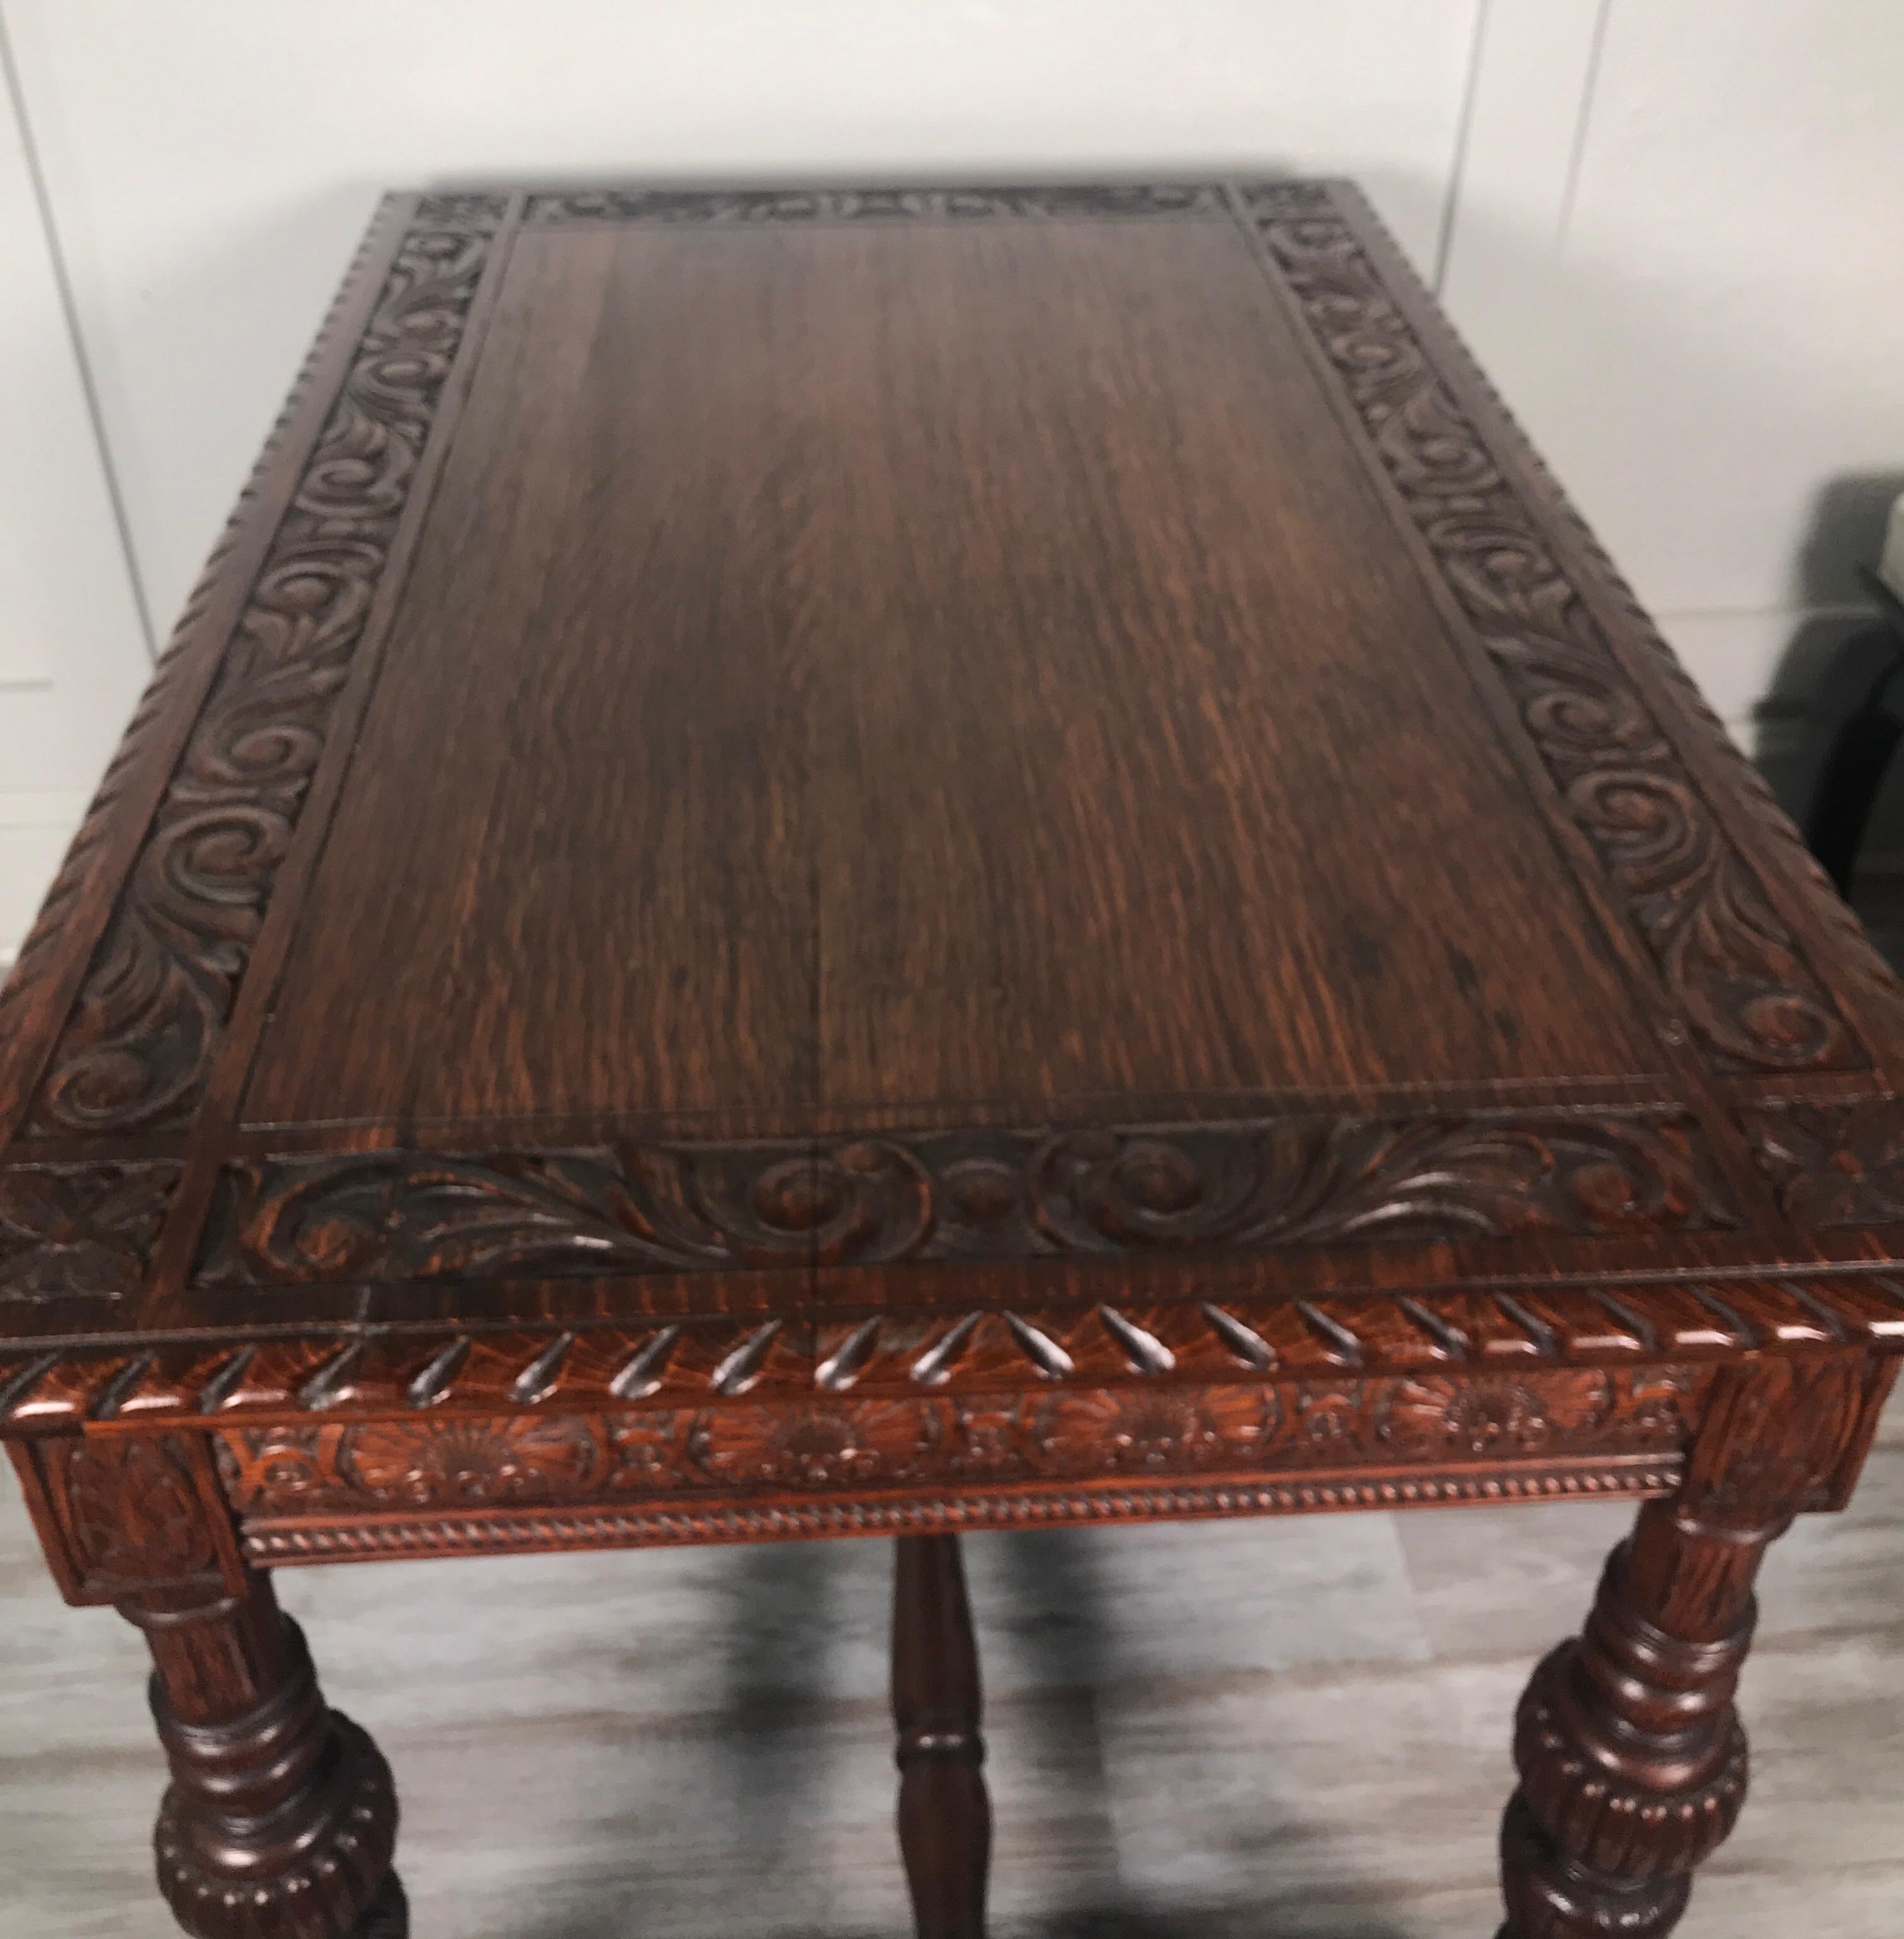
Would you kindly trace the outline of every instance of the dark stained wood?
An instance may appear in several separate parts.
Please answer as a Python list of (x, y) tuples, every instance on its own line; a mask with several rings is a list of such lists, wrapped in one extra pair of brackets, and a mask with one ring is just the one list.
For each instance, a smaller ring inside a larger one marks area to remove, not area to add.
[(324, 1705), (300, 1631), (279, 1609), (268, 1577), (257, 1575), (241, 1591), (209, 1600), (154, 1590), (123, 1600), (120, 1611), (145, 1632), (156, 1662), (151, 1703), (173, 1780), (160, 1810), (156, 1839), (159, 1886), (178, 1921), (199, 1939), (254, 1939), (257, 1934), (332, 1935), (350, 1933), (374, 1905), (386, 1926), (401, 1895), (385, 1889), (396, 1834), (397, 1810), (388, 1766), (363, 1731)]
[(248, 1116), (274, 1120), (485, 1119), (589, 1110), (675, 1113), (759, 1106), (795, 1116), (815, 1086), (806, 673), (784, 643), (791, 560), (776, 433), (763, 411), (784, 376), (716, 322), (760, 281), (726, 248), (625, 248), (611, 232), (519, 245), (411, 579), (347, 793), (303, 921), (323, 946), (296, 948), (245, 1103)]
[[(305, 933), (245, 1097), (252, 1121), (426, 1121), (597, 1111), (624, 1118), (757, 1106), (798, 1131), (820, 1103), (920, 1108), (1009, 1098), (1028, 1121), (1069, 1100), (1628, 1076), (1659, 1064), (1583, 909), (1556, 888), (1552, 847), (1488, 727), (1410, 559), (1382, 542), (1384, 512), (1232, 223), (1170, 225), (605, 230), (519, 244), (359, 746), (358, 769), (303, 918)], [(1345, 814), (1340, 794), (1380, 774), (1382, 814)], [(1449, 876), (1429, 918), (1415, 877), (1425, 849)]]
[(62, 1592), (125, 1609), (153, 1637), (174, 1787), (161, 1829), (167, 1892), (200, 1939), (394, 1939), (404, 1922), (388, 1773), (322, 1699), (258, 1569), (344, 1559), (872, 1534), (900, 1538), (894, 1639), (904, 1851), (925, 1931), (981, 1930), (986, 1822), (958, 1529), (1615, 1495), (1646, 1502), (1583, 1636), (1542, 1667), (1523, 1710), (1504, 1850), (1512, 1939), (1663, 1934), (1736, 1809), (1744, 1767), (1732, 1696), (1757, 1555), (1786, 1518), (1848, 1499), (1904, 1342), (1904, 988), (1877, 957), (1353, 190), (1281, 183), (952, 191), (447, 193), (386, 204), (0, 999), (0, 1425)]
[(1543, 1662), (1519, 1708), (1515, 1745), (1521, 1783), (1504, 1820), (1501, 1846), (1509, 1916), (1501, 1939), (1595, 1939), (1610, 1931), (1651, 1939), (1676, 1927), (1687, 1904), (1692, 1873), (1731, 1832), (1747, 1793), (1748, 1751), (1732, 1700), (1756, 1615), (1752, 1588), (1766, 1548), (1802, 1508), (1815, 1506), (1851, 1427), (1859, 1420), (1857, 1360), (1835, 1356), (1796, 1369), (1787, 1363), (1729, 1371), (1700, 1435), (1686, 1480), (1674, 1498), (1643, 1508), (1633, 1537), (1611, 1557), (1585, 1633)]
[(958, 1536), (940, 1534), (901, 1537), (895, 1544), (895, 1578), (892, 1640), (892, 1704), (898, 1735), (896, 1755), (901, 1774), (898, 1807), (899, 1834), (920, 1939), (983, 1939), (991, 1831), (990, 1806), (983, 1779), (979, 1672)]

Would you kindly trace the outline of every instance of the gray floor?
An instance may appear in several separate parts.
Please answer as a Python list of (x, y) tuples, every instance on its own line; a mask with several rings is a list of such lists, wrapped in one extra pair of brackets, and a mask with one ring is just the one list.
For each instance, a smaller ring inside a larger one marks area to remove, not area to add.
[[(1508, 1718), (1532, 1660), (1576, 1623), (1628, 1510), (1588, 1504), (970, 1538), (967, 1547), (985, 1648), (995, 1805), (996, 1939), (1488, 1939), (1495, 1925), (1492, 1829), (1508, 1784)], [(285, 1600), (307, 1625), (332, 1699), (372, 1727), (397, 1767), (405, 1810), (401, 1854), (419, 1939), (658, 1939), (900, 1934), (909, 1928), (893, 1841), (883, 1654), (888, 1549), (847, 1542), (794, 1548), (340, 1568), (282, 1576)], [(1775, 1551), (1744, 1699), (1756, 1754), (1753, 1797), (1740, 1831), (1708, 1867), (1682, 1931), (1741, 1939), (1892, 1939), (1904, 1921), (1904, 1413), (1898, 1410), (1850, 1513), (1804, 1522)], [(156, 1939), (172, 1929), (148, 1885), (145, 1845), (161, 1771), (142, 1703), (142, 1643), (109, 1612), (65, 1610), (47, 1583), (8, 1472), (0, 1519), (0, 1931), (6, 1939)]]
[[(1576, 1626), (1628, 1509), (1591, 1504), (968, 1538), (967, 1553), (985, 1658), (995, 1807), (994, 1939), (1490, 1939), (1497, 1921), (1493, 1850), (1513, 1703), (1537, 1654)], [(372, 1728), (398, 1770), (416, 1939), (893, 1939), (910, 1929), (894, 1847), (884, 1656), (889, 1551), (881, 1543), (288, 1571), (283, 1598), (309, 1630), (331, 1699)], [(1753, 1796), (1738, 1831), (1705, 1869), (1681, 1933), (1692, 1939), (1893, 1939), (1904, 1927), (1904, 1394), (1847, 1514), (1805, 1520), (1773, 1551), (1743, 1699), (1756, 1752)], [(66, 1610), (47, 1583), (8, 1468), (0, 1463), (0, 1939), (160, 1939), (175, 1931), (151, 1889), (146, 1849), (162, 1769), (142, 1703), (143, 1643), (110, 1612)], [(1904, 960), (1904, 877), (1860, 884), (1860, 910), (1893, 960)]]

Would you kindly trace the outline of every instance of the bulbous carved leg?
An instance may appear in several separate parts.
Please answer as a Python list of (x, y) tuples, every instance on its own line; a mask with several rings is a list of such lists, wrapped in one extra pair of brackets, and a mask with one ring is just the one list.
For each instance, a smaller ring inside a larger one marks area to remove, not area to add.
[[(1633, 1539), (1613, 1554), (1584, 1634), (1549, 1654), (1537, 1671), (1518, 1712), (1515, 1752), (1522, 1781), (1503, 1828), (1503, 1862), (1509, 1912), (1507, 1939), (1653, 1939), (1677, 1925), (1689, 1899), (1691, 1873), (1731, 1831), (1746, 1794), (1747, 1746), (1732, 1700), (1754, 1619), (1749, 1584), (1763, 1541), (1715, 1556), (1696, 1554), (1704, 1538), (1677, 1525), (1668, 1505), (1648, 1504)], [(1724, 1606), (1713, 1609), (1717, 1635), (1689, 1636), (1667, 1625), (1674, 1612), (1659, 1605), (1659, 1563), (1724, 1581)]]
[(325, 1706), (300, 1630), (280, 1612), (268, 1578), (256, 1575), (238, 1594), (200, 1590), (151, 1590), (123, 1599), (117, 1606), (145, 1632), (156, 1664), (151, 1700), (173, 1779), (162, 1806), (155, 1839), (160, 1886), (181, 1925), (199, 1939), (404, 1939), (407, 1921), (401, 1891), (390, 1870), (398, 1815), (389, 1770), (373, 1743), (355, 1724)]
[(944, 1534), (900, 1538), (897, 1545), (892, 1661), (892, 1694), (901, 1779), (898, 1815), (900, 1836), (919, 1939), (983, 1939), (991, 1828), (990, 1806), (981, 1770), (984, 1755), (978, 1664), (957, 1536)]
[(1632, 1536), (1610, 1558), (1583, 1634), (1551, 1654), (1537, 1669), (1519, 1710), (1514, 1750), (1521, 1781), (1502, 1828), (1502, 1861), (1508, 1916), (1500, 1939), (1657, 1939), (1675, 1927), (1687, 1904), (1692, 1871), (1732, 1831), (1747, 1788), (1747, 1746), (1732, 1700), (1756, 1615), (1752, 1587), (1766, 1548), (1801, 1508), (1818, 1505), (1857, 1409), (1842, 1365), (1826, 1360), (1809, 1368), (1775, 1365), (1741, 1371), (1714, 1405), (1677, 1496), (1644, 1507)]

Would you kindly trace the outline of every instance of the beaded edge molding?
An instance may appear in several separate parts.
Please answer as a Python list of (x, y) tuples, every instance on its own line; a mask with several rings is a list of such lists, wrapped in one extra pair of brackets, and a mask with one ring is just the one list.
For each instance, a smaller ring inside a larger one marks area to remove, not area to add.
[(477, 1515), (431, 1515), (376, 1524), (252, 1524), (241, 1530), (241, 1546), (248, 1560), (262, 1566), (487, 1554), (550, 1549), (780, 1541), (792, 1537), (844, 1537), (1131, 1521), (1571, 1499), (1666, 1496), (1678, 1487), (1683, 1463), (1658, 1458), (1627, 1466), (1608, 1463), (1404, 1478), (1327, 1478), (1039, 1493), (956, 1494), (920, 1502), (802, 1503), (772, 1507), (705, 1504), (690, 1507)]

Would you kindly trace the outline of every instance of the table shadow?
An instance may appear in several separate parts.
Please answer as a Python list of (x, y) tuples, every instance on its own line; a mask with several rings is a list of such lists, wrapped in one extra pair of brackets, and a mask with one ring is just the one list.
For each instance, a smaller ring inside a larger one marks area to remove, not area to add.
[[(1120, 1865), (1118, 1813), (1172, 1807), (1118, 1791), (1100, 1728), (1101, 1696), (1132, 1671), (1129, 1642), (1117, 1633), (1116, 1593), (1104, 1549), (1086, 1529), (987, 1536), (985, 1557), (967, 1552), (976, 1624), (988, 1676), (988, 1715), (996, 1817), (992, 1931), (995, 1939), (1408, 1939), (1405, 1926), (1357, 1901), (1356, 1881), (1342, 1879), (1337, 1904), (1255, 1911), (1233, 1902), (1196, 1907), (1127, 1877)], [(764, 1545), (738, 1551), (718, 1601), (709, 1601), (706, 1644), (717, 1662), (720, 1712), (734, 1724), (716, 1755), (717, 1807), (745, 1828), (746, 1875), (730, 1881), (738, 1892), (763, 1892), (801, 1853), (812, 1827), (798, 1809), (802, 1787), (790, 1779), (783, 1735), (850, 1703), (884, 1699), (884, 1687), (842, 1692), (839, 1671), (842, 1624), (864, 1632), (868, 1612), (845, 1599), (890, 1592), (890, 1569), (849, 1566), (859, 1544)], [(687, 1886), (672, 1906), (667, 1878), (644, 1876), (547, 1911), (518, 1939), (622, 1939), (653, 1925), (675, 1928), (690, 1904), (705, 1903), (706, 1882)], [(1273, 1850), (1279, 1835), (1313, 1836), (1314, 1816), (1276, 1794), (1274, 1765), (1265, 1762), (1258, 1830), (1223, 1854), (1235, 1872), (1261, 1870), (1266, 1895), (1275, 1890)], [(776, 1939), (876, 1939), (871, 1931), (763, 1922), (751, 1928)], [(653, 1808), (651, 1795), (630, 1805), (630, 1837)], [(1014, 1812), (1036, 1814), (1031, 1846)], [(1029, 1914), (1012, 1907), (1020, 1892), (1040, 1902)], [(890, 1763), (882, 1763), (878, 1781), (896, 1785)], [(900, 1861), (894, 1838), (890, 1858), (897, 1880)]]

